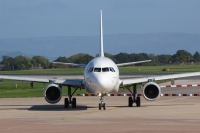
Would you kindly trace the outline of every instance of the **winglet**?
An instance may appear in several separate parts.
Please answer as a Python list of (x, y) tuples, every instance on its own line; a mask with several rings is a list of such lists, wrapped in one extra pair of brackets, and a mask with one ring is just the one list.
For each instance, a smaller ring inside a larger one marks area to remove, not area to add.
[(102, 17), (102, 10), (100, 10), (100, 43), (101, 41), (100, 48), (100, 55), (98, 56), (103, 57), (104, 57), (103, 43), (103, 30)]

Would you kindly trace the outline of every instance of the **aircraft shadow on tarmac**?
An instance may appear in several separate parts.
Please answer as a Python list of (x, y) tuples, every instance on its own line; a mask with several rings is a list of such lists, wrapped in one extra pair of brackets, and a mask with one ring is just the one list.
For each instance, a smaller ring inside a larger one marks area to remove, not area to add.
[[(76, 108), (72, 108), (70, 105), (69, 108), (64, 108), (64, 106), (62, 105), (34, 105), (30, 107), (30, 105), (0, 105), (5, 107), (7, 108), (1, 108), (0, 110), (20, 110), (37, 111), (79, 111), (86, 110), (90, 108), (97, 108), (98, 110), (98, 107), (96, 106), (91, 106), (77, 105), (77, 107)], [(134, 107), (129, 107), (124, 105), (116, 106), (107, 106), (107, 109), (112, 108), (139, 108), (156, 107), (168, 106), (170, 107), (175, 106), (179, 107), (177, 106), (190, 106), (195, 104), (164, 104), (166, 105), (158, 104), (154, 105), (156, 104), (152, 105), (141, 105), (140, 107), (132, 106)]]
[[(64, 108), (63, 105), (35, 105), (33, 106), (27, 110), (34, 111), (77, 111), (86, 110), (90, 108), (95, 108), (99, 109), (98, 108), (97, 106), (85, 106), (77, 105), (77, 107), (75, 108), (70, 107), (68, 108)], [(166, 105), (158, 104), (160, 105), (143, 105), (138, 108), (142, 108), (150, 107), (169, 106), (185, 106), (194, 105), (192, 104), (166, 104), (168, 105), (164, 104)], [(108, 104), (107, 108), (137, 108), (139, 107), (133, 106), (134, 107), (129, 107), (125, 105), (117, 106), (109, 106)]]
[(91, 107), (90, 107), (78, 105), (77, 106), (76, 108), (72, 108), (70, 105), (69, 108), (64, 108), (64, 105), (34, 105), (30, 107), (30, 105), (0, 105), (2, 107), (6, 107), (4, 108), (0, 108), (0, 110), (22, 110), (37, 111), (72, 111), (87, 110), (87, 108), (93, 108)]
[(28, 109), (30, 111), (74, 111), (87, 110), (88, 107), (87, 106), (83, 106), (79, 105), (78, 107), (78, 104), (76, 108), (72, 108), (70, 105), (69, 108), (64, 108), (64, 105), (35, 105)]

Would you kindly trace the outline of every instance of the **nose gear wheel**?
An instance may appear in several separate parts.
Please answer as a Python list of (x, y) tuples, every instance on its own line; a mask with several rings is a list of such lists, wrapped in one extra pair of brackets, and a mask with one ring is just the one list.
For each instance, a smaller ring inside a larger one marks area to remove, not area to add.
[(101, 94), (101, 96), (99, 105), (99, 109), (100, 111), (102, 107), (104, 110), (106, 110), (106, 103), (104, 103), (104, 99), (103, 98), (105, 94)]

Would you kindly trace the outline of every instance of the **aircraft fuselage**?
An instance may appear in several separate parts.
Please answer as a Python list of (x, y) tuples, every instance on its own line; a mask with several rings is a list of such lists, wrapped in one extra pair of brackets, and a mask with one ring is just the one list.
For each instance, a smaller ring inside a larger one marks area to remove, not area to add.
[(119, 87), (120, 84), (118, 83), (120, 82), (119, 77), (119, 71), (117, 65), (110, 59), (106, 57), (97, 57), (90, 61), (86, 67), (84, 72), (85, 84), (86, 91), (90, 93), (113, 93), (118, 91)]

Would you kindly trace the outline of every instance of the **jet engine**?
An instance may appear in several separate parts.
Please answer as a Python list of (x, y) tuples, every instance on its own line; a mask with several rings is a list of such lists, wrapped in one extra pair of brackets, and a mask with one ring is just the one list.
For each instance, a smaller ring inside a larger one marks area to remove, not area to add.
[(161, 90), (159, 85), (153, 82), (150, 82), (146, 83), (143, 87), (143, 94), (145, 99), (149, 101), (153, 101), (157, 100), (160, 96), (161, 94)]
[(44, 96), (46, 101), (53, 104), (54, 103), (55, 103), (59, 102), (62, 96), (62, 89), (56, 84), (51, 84), (47, 86), (44, 90)]

